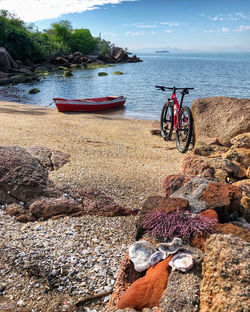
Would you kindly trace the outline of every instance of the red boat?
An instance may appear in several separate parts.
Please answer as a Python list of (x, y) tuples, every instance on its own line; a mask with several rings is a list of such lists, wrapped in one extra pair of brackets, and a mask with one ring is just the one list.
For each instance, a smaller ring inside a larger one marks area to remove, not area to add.
[(110, 97), (96, 98), (85, 99), (75, 100), (71, 100), (59, 98), (53, 98), (59, 112), (90, 112), (101, 111), (113, 108), (118, 108), (123, 107), (126, 100), (126, 98), (122, 96), (108, 96)]

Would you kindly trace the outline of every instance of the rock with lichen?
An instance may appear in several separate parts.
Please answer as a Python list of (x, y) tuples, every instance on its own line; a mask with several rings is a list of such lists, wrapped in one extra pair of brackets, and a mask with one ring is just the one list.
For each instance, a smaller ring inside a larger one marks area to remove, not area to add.
[(249, 265), (250, 251), (250, 244), (246, 242), (246, 241), (231, 235), (223, 235), (213, 234), (206, 242), (204, 260), (202, 270), (202, 280), (200, 294), (200, 312), (221, 311), (249, 311), (249, 297), (248, 288), (250, 281), (250, 269)]

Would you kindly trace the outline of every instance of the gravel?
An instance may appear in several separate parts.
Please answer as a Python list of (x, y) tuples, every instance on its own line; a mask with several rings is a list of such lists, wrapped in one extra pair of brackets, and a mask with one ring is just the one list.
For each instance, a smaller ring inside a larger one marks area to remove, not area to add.
[[(118, 217), (112, 218), (88, 216), (77, 218), (68, 218), (23, 224), (15, 222), (14, 218), (5, 215), (1, 211), (0, 218), (0, 273), (1, 277), (0, 286), (0, 311), (2, 302), (8, 300), (31, 311), (64, 311), (82, 299), (89, 296), (112, 290), (119, 268), (121, 261), (129, 246), (134, 240), (135, 232), (134, 217)], [(86, 306), (88, 311), (103, 311), (105, 303), (109, 298), (106, 296)]]

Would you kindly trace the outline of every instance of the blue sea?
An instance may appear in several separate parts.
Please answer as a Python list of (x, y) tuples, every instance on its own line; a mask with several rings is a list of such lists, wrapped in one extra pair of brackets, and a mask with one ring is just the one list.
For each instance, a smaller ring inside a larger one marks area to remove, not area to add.
[[(173, 86), (180, 87), (195, 87), (191, 93), (184, 98), (184, 104), (190, 106), (194, 99), (204, 97), (223, 96), (241, 98), (250, 98), (250, 53), (155, 53), (137, 55), (144, 61), (140, 63), (119, 64), (114, 67), (92, 69), (90, 70), (73, 70), (73, 77), (62, 78), (60, 72), (54, 73), (39, 82), (28, 84), (19, 84), (14, 86), (0, 87), (0, 100), (14, 101), (34, 105), (55, 107), (52, 100), (53, 97), (58, 97), (72, 99), (76, 99), (107, 96), (114, 95), (122, 95), (128, 98), (124, 109), (111, 113), (120, 117), (129, 118), (159, 120), (162, 106), (170, 95), (170, 92), (163, 92), (156, 89), (155, 85)], [(40, 89), (40, 93), (32, 95), (28, 95), (28, 90), (35, 87)], [(100, 77), (97, 74), (103, 70), (109, 75)], [(124, 75), (113, 75), (113, 71), (122, 71)]]

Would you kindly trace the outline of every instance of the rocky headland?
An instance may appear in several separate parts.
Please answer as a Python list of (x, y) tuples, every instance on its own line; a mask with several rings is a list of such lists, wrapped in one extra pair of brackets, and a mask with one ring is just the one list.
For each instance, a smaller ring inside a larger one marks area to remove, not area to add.
[(118, 47), (112, 48), (108, 54), (103, 55), (99, 54), (99, 55), (88, 56), (84, 55), (80, 52), (76, 52), (68, 55), (59, 55), (51, 57), (45, 61), (35, 65), (31, 60), (27, 59), (23, 61), (18, 60), (14, 60), (5, 48), (1, 47), (0, 50), (0, 85), (16, 84), (21, 83), (30, 83), (39, 80), (43, 77), (45, 77), (56, 71), (61, 71), (65, 77), (72, 76), (72, 69), (81, 69), (101, 67), (109, 66), (110, 64), (143, 62), (142, 60), (135, 55), (129, 56), (128, 52), (123, 49)]
[[(69, 166), (73, 156), (68, 151), (42, 147), (0, 146), (0, 159), (1, 246), (0, 273), (2, 278), (0, 286), (0, 307), (12, 311), (45, 311), (44, 305), (46, 301), (46, 311), (218, 311), (249, 311), (249, 295), (247, 291), (250, 276), (248, 262), (250, 251), (249, 223), (250, 219), (250, 121), (250, 100), (215, 97), (195, 100), (192, 105), (195, 135), (195, 145), (183, 156), (175, 151), (178, 171), (168, 172), (162, 180), (161, 195), (156, 188), (145, 194), (148, 173), (141, 179), (137, 179), (135, 190), (143, 195), (143, 202), (135, 201), (135, 205), (125, 205), (130, 199), (119, 201), (119, 191), (115, 197), (106, 192), (87, 190), (83, 187), (76, 187), (69, 183), (57, 184), (52, 175)], [(186, 272), (170, 269), (171, 256), (141, 272), (137, 272), (128, 254), (129, 247), (136, 242), (147, 241), (156, 249), (159, 243), (171, 242), (176, 237), (181, 238), (183, 243), (176, 252), (192, 256), (193, 266)], [(154, 164), (158, 166), (154, 153), (164, 154), (168, 162), (173, 152), (172, 142), (167, 143), (167, 149), (158, 148), (165, 142), (159, 137), (151, 135), (148, 128), (148, 134), (138, 147), (146, 158), (149, 151), (144, 149), (150, 139), (158, 143), (149, 150), (154, 161), (149, 168), (145, 165), (144, 173), (154, 171)], [(131, 163), (123, 166), (133, 166), (133, 153), (131, 149)], [(123, 180), (124, 186), (131, 180), (132, 176)], [(235, 111), (240, 102), (242, 111)], [(151, 133), (159, 134), (157, 126)], [(113, 189), (118, 186), (113, 182)], [(104, 172), (107, 167), (102, 164)], [(86, 149), (89, 140), (85, 141)]]

